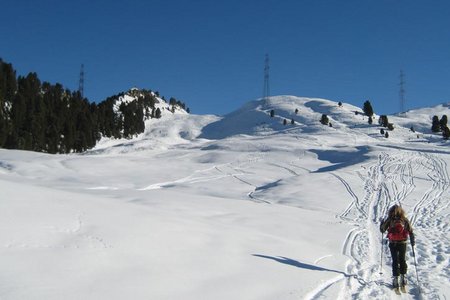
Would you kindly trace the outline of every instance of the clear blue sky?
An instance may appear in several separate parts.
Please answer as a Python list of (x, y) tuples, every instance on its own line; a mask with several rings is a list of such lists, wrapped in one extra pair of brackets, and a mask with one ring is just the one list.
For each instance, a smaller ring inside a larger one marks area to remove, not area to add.
[(37, 72), (41, 80), (53, 83), (59, 82), (71, 90), (77, 89), (81, 63), (85, 65), (85, 96), (91, 101), (97, 102), (134, 86), (158, 91), (167, 98), (174, 97), (186, 103), (193, 113), (204, 114), (209, 113), (223, 115), (238, 108), (247, 101), (259, 98), (263, 95), (264, 56), (267, 52), (270, 57), (270, 95), (291, 95), (323, 98), (350, 103), (362, 107), (364, 101), (369, 99), (376, 113), (394, 113), (399, 111), (399, 76), (401, 68), (405, 73), (406, 109), (428, 106), (450, 102), (450, 1), (440, 0), (427, 1), (407, 0), (221, 0), (149, 0), (145, 1), (83, 0), (70, 1), (60, 0), (5, 0), (0, 2), (0, 58), (13, 64), (20, 76), (32, 71)]

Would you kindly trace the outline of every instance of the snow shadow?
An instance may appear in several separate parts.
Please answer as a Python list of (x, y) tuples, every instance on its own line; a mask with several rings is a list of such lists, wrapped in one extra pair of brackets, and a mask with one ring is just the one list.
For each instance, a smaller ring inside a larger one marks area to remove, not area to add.
[(356, 147), (357, 151), (347, 151), (325, 150), (314, 149), (308, 150), (318, 155), (319, 160), (327, 161), (334, 164), (333, 165), (321, 168), (312, 173), (317, 173), (335, 171), (341, 168), (347, 167), (353, 165), (362, 163), (370, 158), (365, 154), (369, 153), (369, 147), (365, 146)]
[(271, 188), (277, 187), (280, 183), (283, 180), (279, 179), (281, 180), (278, 180), (274, 182), (272, 182), (262, 186), (256, 187), (255, 191), (266, 190), (270, 189)]
[(331, 115), (332, 113), (332, 108), (335, 108), (328, 105), (323, 102), (324, 101), (310, 100), (303, 105), (313, 110), (315, 112), (322, 114)]
[(10, 164), (0, 161), (0, 168), (5, 169), (9, 171), (11, 171), (13, 168), (14, 167)]
[(278, 256), (278, 257), (262, 255), (258, 254), (252, 254), (253, 256), (268, 259), (273, 260), (280, 263), (292, 266), (299, 268), (304, 269), (315, 271), (320, 271), (331, 272), (341, 274), (349, 278), (356, 278), (357, 276), (358, 275), (352, 274), (348, 274), (342, 271), (335, 270), (321, 267), (314, 265), (309, 264), (300, 262), (286, 257)]

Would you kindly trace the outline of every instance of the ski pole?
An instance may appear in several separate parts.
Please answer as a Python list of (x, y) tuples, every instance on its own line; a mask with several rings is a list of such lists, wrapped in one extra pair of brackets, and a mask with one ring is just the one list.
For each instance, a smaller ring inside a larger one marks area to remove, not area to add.
[[(381, 245), (380, 262), (380, 275), (384, 274), (383, 273), (383, 269), (382, 267), (383, 261), (383, 252), (384, 248), (383, 241), (383, 232), (381, 232)], [(381, 217), (380, 216), (379, 221), (382, 225), (383, 221), (383, 218)], [(381, 229), (381, 224), (380, 227)]]
[(421, 295), (421, 291), (419, 278), (417, 269), (417, 265), (415, 253), (414, 246), (412, 246), (412, 249), (414, 261), (416, 273), (417, 282), (419, 293), (419, 295)]
[(382, 262), (383, 264), (383, 249), (384, 251), (383, 246), (383, 234), (381, 234), (381, 249), (380, 258), (381, 256), (380, 261), (380, 275), (384, 274), (383, 273)]

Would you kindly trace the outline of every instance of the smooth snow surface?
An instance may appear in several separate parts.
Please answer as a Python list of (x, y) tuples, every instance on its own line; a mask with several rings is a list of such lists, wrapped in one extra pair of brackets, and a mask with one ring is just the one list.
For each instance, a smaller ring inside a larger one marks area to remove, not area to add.
[[(280, 96), (252, 102), (225, 117), (167, 114), (161, 120), (147, 120), (145, 133), (132, 140), (102, 140), (95, 149), (83, 154), (53, 155), (12, 150), (0, 150), (0, 299), (274, 299), (450, 299), (449, 185), (450, 144), (430, 132), (432, 115), (450, 114), (446, 105), (409, 112), (403, 116), (388, 116), (395, 127), (388, 139), (381, 135), (379, 126), (369, 124), (359, 108), (326, 100)], [(409, 293), (398, 296), (390, 290), (391, 274), (389, 249), (382, 247), (379, 220), (395, 202), (404, 207), (416, 233), (417, 276), (410, 245), (407, 252)], [(323, 126), (318, 122), (322, 114), (328, 115), (333, 127)], [(270, 109), (275, 109), (275, 118), (269, 118)], [(421, 296), (418, 289), (417, 275), (420, 281)]]

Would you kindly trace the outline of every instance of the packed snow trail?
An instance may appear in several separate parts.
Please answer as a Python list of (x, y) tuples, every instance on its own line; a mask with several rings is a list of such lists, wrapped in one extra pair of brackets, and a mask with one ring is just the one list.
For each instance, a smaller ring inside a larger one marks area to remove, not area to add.
[[(400, 204), (405, 209), (415, 231), (416, 239), (415, 254), (423, 299), (446, 299), (446, 295), (439, 294), (440, 286), (446, 285), (450, 276), (449, 215), (449, 198), (448, 191), (450, 183), (447, 164), (439, 156), (418, 152), (403, 152), (394, 155), (385, 153), (381, 153), (376, 164), (370, 166), (367, 170), (367, 176), (360, 176), (364, 181), (364, 195), (359, 198), (342, 176), (335, 175), (344, 185), (348, 192), (352, 201), (348, 207), (340, 216), (342, 220), (348, 222), (354, 226), (347, 236), (343, 246), (343, 252), (351, 258), (351, 262), (347, 265), (347, 274), (358, 274), (359, 281), (351, 277), (345, 279), (345, 286), (341, 291), (340, 299), (366, 299), (370, 298), (385, 299), (395, 296), (389, 286), (391, 279), (391, 267), (390, 254), (387, 245), (382, 247), (379, 229), (379, 219), (385, 217), (389, 208), (394, 204)], [(401, 296), (406, 299), (420, 299), (417, 283), (414, 262), (410, 245), (408, 244), (407, 253), (409, 293)], [(383, 258), (383, 264), (380, 269), (381, 254)], [(428, 267), (421, 270), (420, 266)]]

